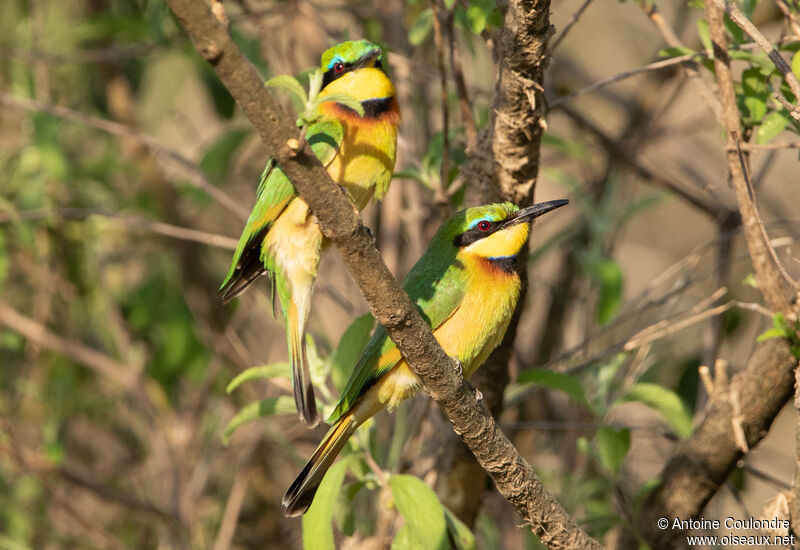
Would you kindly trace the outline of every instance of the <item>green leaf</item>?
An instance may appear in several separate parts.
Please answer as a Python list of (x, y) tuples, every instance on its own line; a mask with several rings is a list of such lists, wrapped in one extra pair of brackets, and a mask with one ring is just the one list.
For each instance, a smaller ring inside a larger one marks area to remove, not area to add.
[(444, 509), (446, 524), (451, 537), (457, 550), (475, 550), (476, 546), (474, 536), (470, 528), (466, 525), (451, 512), (447, 507), (443, 507)]
[(200, 162), (200, 167), (208, 176), (211, 181), (217, 184), (221, 183), (228, 174), (232, 161), (235, 156), (236, 151), (244, 141), (250, 134), (251, 130), (249, 129), (239, 129), (224, 133), (206, 151)]
[(732, 42), (737, 45), (741, 44), (745, 41), (745, 37), (743, 32), (740, 27), (733, 22), (727, 14), (723, 14), (723, 22), (726, 29), (729, 33), (733, 39)]
[(354, 367), (361, 355), (369, 340), (374, 322), (372, 314), (366, 314), (354, 320), (341, 337), (335, 351), (329, 356), (331, 376), (335, 386), (339, 393), (343, 390)]
[[(797, 335), (800, 330), (800, 320), (795, 321), (793, 326), (788, 323), (782, 313), (778, 312), (773, 317), (773, 328), (764, 332), (757, 337), (757, 341), (760, 342), (774, 338), (784, 338), (789, 340), (791, 346), (796, 347), (800, 341), (800, 336)], [(793, 348), (791, 353), (796, 354)]]
[(305, 91), (299, 81), (294, 77), (287, 75), (278, 75), (272, 78), (271, 78), (265, 82), (265, 86), (272, 87), (281, 88), (291, 93), (297, 100), (303, 104), (307, 104), (307, 96)]
[(707, 20), (703, 19), (699, 19), (697, 22), (697, 28), (699, 37), (703, 46), (706, 51), (712, 50), (712, 43), (710, 35), (710, 31), (709, 26)]
[(788, 116), (779, 111), (773, 111), (764, 118), (758, 129), (756, 136), (756, 143), (760, 144), (764, 144), (768, 143), (784, 130), (784, 128), (789, 124)]
[(692, 433), (692, 416), (676, 393), (660, 385), (651, 383), (638, 383), (631, 388), (625, 396), (618, 400), (615, 404), (626, 402), (640, 402), (659, 413), (679, 437), (684, 438)]
[(277, 378), (291, 378), (291, 366), (289, 362), (277, 362), (266, 365), (251, 367), (247, 369), (235, 377), (229, 384), (226, 389), (226, 393), (230, 393), (243, 383), (251, 380)]
[(545, 369), (530, 369), (520, 372), (517, 378), (517, 383), (533, 383), (553, 389), (559, 390), (564, 392), (575, 400), (591, 409), (591, 406), (586, 398), (582, 387), (579, 381), (573, 376), (563, 373), (555, 372)]
[(623, 276), (620, 266), (612, 258), (592, 257), (587, 264), (587, 271), (598, 287), (597, 322), (601, 325), (605, 324), (614, 317), (622, 304)]
[(364, 116), (364, 108), (360, 101), (349, 95), (345, 94), (330, 94), (322, 97), (318, 104), (320, 103), (332, 101), (342, 104), (356, 112), (360, 116)]
[(672, 47), (662, 48), (658, 53), (658, 57), (665, 58), (670, 58), (679, 57), (687, 55), (699, 55), (699, 53), (692, 49), (684, 46), (678, 47)]
[(595, 439), (597, 446), (599, 460), (610, 472), (616, 476), (630, 447), (630, 430), (627, 428), (617, 428), (609, 426), (603, 426), (598, 431)]
[(487, 26), (489, 17), (494, 7), (494, 0), (472, 0), (466, 10), (466, 18), (469, 29), (475, 34), (480, 34)]
[(410, 28), (408, 34), (408, 41), (413, 46), (420, 46), (427, 38), (433, 27), (433, 12), (431, 8), (427, 8), (418, 14)]
[(796, 77), (800, 79), (800, 49), (792, 56), (791, 67), (792, 71)]
[(768, 93), (765, 78), (757, 68), (750, 68), (742, 71), (742, 89), (744, 97), (743, 103), (749, 114), (746, 118), (751, 124), (757, 124), (761, 122), (766, 113), (766, 104)]
[(344, 457), (330, 468), (323, 478), (312, 503), (302, 520), (303, 546), (307, 549), (333, 550), (335, 547), (332, 521), (337, 511), (337, 503), (348, 467), (350, 461), (348, 457)]
[(435, 493), (421, 480), (414, 476), (408, 475), (392, 475), (390, 479), (390, 485), (396, 507), (405, 520), (411, 531), (411, 535), (416, 543), (415, 547), (429, 549), (448, 549), (447, 529), (443, 507)]
[(397, 531), (391, 543), (390, 550), (413, 550), (418, 547), (418, 545), (412, 534), (412, 529), (409, 524), (405, 523)]
[(227, 446), (234, 431), (242, 425), (257, 419), (275, 414), (290, 414), (296, 411), (293, 397), (281, 396), (280, 397), (268, 398), (255, 402), (249, 404), (243, 408), (230, 420), (223, 433), (222, 439), (223, 445)]

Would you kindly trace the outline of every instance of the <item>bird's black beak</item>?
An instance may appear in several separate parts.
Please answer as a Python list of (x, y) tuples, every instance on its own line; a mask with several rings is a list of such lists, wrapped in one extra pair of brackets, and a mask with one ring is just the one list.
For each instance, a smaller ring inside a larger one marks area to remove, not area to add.
[(518, 211), (514, 217), (506, 221), (504, 225), (513, 225), (524, 222), (528, 222), (542, 215), (569, 203), (569, 201), (565, 199), (559, 199), (536, 204)]
[[(375, 48), (360, 58), (358, 60), (354, 65), (353, 69), (375, 66), (376, 65), (375, 61), (381, 56), (382, 52), (381, 48)], [(379, 61), (377, 64), (379, 65)]]

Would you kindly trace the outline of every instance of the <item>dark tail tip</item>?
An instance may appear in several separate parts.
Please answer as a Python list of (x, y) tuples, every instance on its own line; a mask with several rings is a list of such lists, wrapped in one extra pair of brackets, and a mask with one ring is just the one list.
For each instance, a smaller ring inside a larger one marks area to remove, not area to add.
[(285, 517), (294, 517), (304, 514), (308, 509), (313, 501), (314, 497), (319, 486), (319, 482), (311, 486), (303, 487), (311, 471), (313, 464), (313, 459), (305, 466), (293, 483), (287, 490), (282, 500), (282, 504), (285, 508), (284, 513)]
[[(290, 354), (293, 367), (293, 390), (296, 406), (300, 420), (306, 423), (310, 429), (319, 424), (320, 420), (317, 408), (314, 390), (311, 378), (309, 365), (306, 348), (304, 344), (304, 331), (300, 334), (298, 342), (293, 338), (290, 347)], [(287, 331), (291, 329), (287, 325)]]
[(314, 391), (310, 381), (305, 384), (295, 383), (293, 388), (294, 390), (294, 396), (299, 418), (308, 425), (309, 429), (318, 425), (320, 421), (320, 417), (318, 413)]

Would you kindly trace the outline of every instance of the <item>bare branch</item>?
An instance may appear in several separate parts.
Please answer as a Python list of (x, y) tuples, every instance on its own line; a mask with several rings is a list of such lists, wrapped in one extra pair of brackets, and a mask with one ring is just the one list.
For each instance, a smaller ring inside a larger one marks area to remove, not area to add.
[(660, 474), (662, 484), (650, 494), (643, 505), (639, 523), (650, 546), (654, 548), (682, 547), (685, 533), (679, 530), (659, 529), (656, 524), (661, 517), (687, 519), (697, 517), (742, 457), (743, 453), (737, 444), (733, 426), (736, 415), (728, 395), (730, 391), (738, 393), (741, 418), (735, 423), (741, 425), (748, 448), (752, 448), (766, 435), (773, 420), (791, 395), (797, 361), (790, 352), (788, 342), (780, 339), (772, 339), (758, 345), (749, 361), (746, 369), (733, 377), (727, 391), (715, 379), (714, 390), (707, 405), (705, 418), (688, 439), (682, 441)]
[(708, 56), (703, 52), (696, 52), (698, 53), (684, 55), (672, 58), (659, 60), (637, 68), (629, 70), (595, 82), (570, 94), (548, 101), (548, 110), (552, 110), (577, 97), (597, 90), (609, 85), (639, 74), (668, 68), (699, 58), (704, 58)]
[[(684, 70), (690, 81), (706, 104), (711, 108), (714, 113), (716, 118), (722, 123), (722, 109), (721, 105), (708, 84), (701, 75), (696, 62), (690, 60), (683, 63)], [(683, 47), (683, 44), (671, 28), (666, 22), (654, 1), (639, 3), (645, 14), (656, 27), (662, 35), (667, 45), (676, 48)]]
[(583, 13), (588, 7), (592, 0), (584, 0), (584, 2), (573, 15), (564, 27), (560, 34), (555, 38), (550, 46), (550, 52), (552, 53), (566, 36), (573, 26), (576, 24)]

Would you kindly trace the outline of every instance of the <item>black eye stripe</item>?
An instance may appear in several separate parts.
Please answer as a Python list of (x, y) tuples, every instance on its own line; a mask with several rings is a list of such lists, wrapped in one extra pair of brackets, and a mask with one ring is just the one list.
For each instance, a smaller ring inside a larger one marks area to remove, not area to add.
[(467, 246), (472, 243), (489, 236), (498, 230), (503, 225), (500, 223), (494, 223), (490, 222), (490, 227), (486, 230), (482, 230), (478, 227), (481, 221), (470, 229), (456, 236), (453, 241), (454, 246), (461, 248)]
[[(322, 88), (326, 87), (330, 83), (339, 78), (354, 68), (354, 64), (350, 63), (346, 63), (339, 61), (326, 71), (323, 73), (323, 77)], [(338, 72), (334, 69), (338, 64), (342, 64), (342, 69)]]

